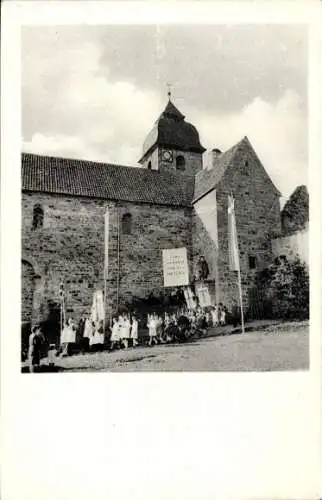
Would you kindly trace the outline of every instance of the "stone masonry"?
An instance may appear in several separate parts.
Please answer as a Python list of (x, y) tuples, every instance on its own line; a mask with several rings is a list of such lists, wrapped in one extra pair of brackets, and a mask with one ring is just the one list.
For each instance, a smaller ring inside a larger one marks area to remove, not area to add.
[[(105, 236), (104, 217), (107, 207), (109, 211), (109, 237), (107, 291), (107, 312), (116, 311), (117, 294), (119, 305), (130, 303), (133, 296), (140, 298), (147, 297), (153, 289), (163, 289), (162, 250), (171, 247), (187, 247), (189, 260), (192, 252), (191, 221), (191, 209), (176, 208), (143, 204), (118, 203), (99, 200), (82, 199), (74, 197), (24, 193), (22, 199), (22, 258), (27, 264), (30, 273), (34, 259), (40, 276), (35, 286), (39, 293), (39, 301), (34, 302), (34, 320), (44, 320), (48, 317), (50, 301), (59, 302), (59, 285), (62, 279), (65, 284), (67, 313), (78, 320), (81, 314), (90, 312), (93, 294), (96, 289), (104, 290), (104, 263), (105, 253), (104, 246)], [(44, 227), (36, 230), (32, 229), (33, 206), (40, 203), (44, 211)], [(132, 214), (132, 234), (122, 234), (122, 219), (125, 214)], [(25, 289), (30, 286), (31, 280), (24, 280), (23, 296), (27, 297), (33, 291)], [(28, 315), (26, 311), (24, 320)]]
[[(252, 287), (254, 275), (259, 267), (263, 267), (272, 260), (271, 238), (280, 235), (281, 231), (279, 195), (253, 150), (246, 145), (238, 149), (238, 156), (233, 165), (228, 168), (216, 188), (218, 236), (218, 263), (219, 275), (218, 290), (220, 301), (229, 306), (238, 301), (238, 286), (236, 272), (229, 270), (228, 249), (228, 196), (231, 192), (235, 199), (236, 222), (240, 255), (241, 278), (243, 287), (244, 301), (248, 305), (248, 290)], [(195, 255), (202, 253), (208, 261), (212, 263), (215, 250), (214, 243), (199, 217), (195, 213), (194, 220), (194, 229), (193, 238)], [(250, 270), (249, 257), (255, 257), (257, 266)]]

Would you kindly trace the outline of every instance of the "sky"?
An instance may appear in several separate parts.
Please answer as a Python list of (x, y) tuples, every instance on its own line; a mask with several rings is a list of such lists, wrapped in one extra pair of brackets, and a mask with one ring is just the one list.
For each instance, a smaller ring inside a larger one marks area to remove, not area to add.
[(225, 151), (247, 135), (264, 166), (285, 200), (299, 184), (307, 184), (308, 169), (307, 68), (307, 33), (305, 25), (197, 25), (69, 26), (23, 27), (22, 36), (22, 149), (27, 152), (137, 166), (145, 138), (167, 103), (167, 83), (171, 84), (172, 100), (188, 121), (198, 128), (202, 145), (209, 150), (215, 147)]

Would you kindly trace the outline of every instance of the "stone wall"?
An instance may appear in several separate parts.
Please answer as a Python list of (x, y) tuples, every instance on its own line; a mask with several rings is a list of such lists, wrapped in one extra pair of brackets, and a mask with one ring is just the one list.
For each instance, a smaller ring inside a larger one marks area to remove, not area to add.
[(303, 231), (299, 231), (292, 235), (285, 237), (277, 238), (272, 240), (272, 249), (274, 257), (284, 256), (291, 261), (298, 257), (302, 261), (308, 265), (309, 263), (309, 230), (307, 229)]
[(22, 299), (21, 318), (23, 323), (32, 321), (33, 311), (33, 302), (35, 283), (35, 275), (32, 264), (30, 262), (22, 261), (21, 276), (21, 289)]
[[(164, 206), (138, 205), (123, 203), (110, 209), (110, 237), (109, 275), (107, 282), (108, 310), (115, 310), (117, 299), (117, 283), (119, 283), (118, 292), (120, 304), (131, 303), (132, 297), (141, 298), (146, 298), (151, 291), (157, 292), (163, 289), (162, 249), (183, 247), (187, 248), (189, 263), (192, 255), (191, 209), (172, 208)], [(131, 234), (124, 234), (122, 230), (122, 219), (125, 214), (132, 214), (132, 229)], [(118, 240), (118, 218), (120, 230)], [(192, 270), (190, 265), (190, 275)]]
[[(39, 281), (33, 307), (37, 310), (37, 321), (48, 318), (52, 306), (58, 303), (60, 281), (64, 279), (67, 298), (67, 313), (77, 320), (81, 314), (89, 312), (92, 302), (93, 292), (97, 289), (104, 289), (105, 223), (105, 214), (109, 207), (109, 240), (107, 290), (107, 307), (110, 312), (115, 310), (117, 301), (121, 304), (131, 301), (132, 296), (147, 297), (152, 289), (163, 289), (162, 249), (186, 246), (190, 261), (192, 250), (191, 223), (191, 209), (186, 209), (125, 203), (116, 203), (82, 198), (31, 193), (22, 193), (22, 258), (38, 269)], [(35, 204), (40, 204), (44, 211), (44, 226), (36, 230), (32, 230), (33, 208)], [(122, 229), (122, 216), (130, 213), (132, 217), (132, 234), (123, 234)]]
[[(34, 306), (38, 311), (39, 319), (44, 319), (48, 317), (50, 310), (59, 300), (59, 283), (64, 280), (67, 295), (66, 300), (68, 314), (77, 317), (90, 308), (94, 289), (102, 286), (104, 250), (104, 223), (105, 203), (101, 201), (94, 201), (72, 197), (22, 193), (22, 258), (28, 262), (34, 261), (38, 267), (38, 273), (40, 278), (38, 298), (34, 302)], [(44, 211), (44, 227), (34, 230), (32, 228), (33, 208), (36, 203), (41, 205)]]

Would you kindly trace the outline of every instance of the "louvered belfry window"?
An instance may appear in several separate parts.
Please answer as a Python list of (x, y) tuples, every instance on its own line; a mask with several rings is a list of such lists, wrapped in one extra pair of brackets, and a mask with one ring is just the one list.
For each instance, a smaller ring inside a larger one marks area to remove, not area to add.
[(185, 169), (185, 160), (184, 156), (180, 155), (176, 157), (176, 169), (182, 171), (186, 170)]

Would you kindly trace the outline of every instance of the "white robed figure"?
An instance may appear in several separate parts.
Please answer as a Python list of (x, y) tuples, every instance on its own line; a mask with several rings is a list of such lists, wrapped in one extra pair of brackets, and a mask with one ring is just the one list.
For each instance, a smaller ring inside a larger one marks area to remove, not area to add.
[(219, 318), (220, 325), (224, 326), (226, 323), (226, 313), (225, 309), (222, 308), (220, 312), (220, 320)]
[(117, 319), (115, 318), (113, 318), (113, 323), (111, 337), (111, 347), (113, 348), (116, 343), (119, 343), (120, 339), (120, 325)]
[(103, 326), (101, 321), (98, 321), (95, 326), (93, 335), (90, 338), (90, 346), (96, 345), (97, 346), (103, 346), (104, 344), (105, 334), (104, 336)]
[(86, 338), (90, 339), (92, 335), (92, 329), (93, 331), (92, 323), (90, 319), (91, 318), (86, 318), (85, 322), (84, 329), (83, 337)]
[(213, 323), (213, 326), (218, 326), (219, 322), (218, 312), (218, 308), (216, 305), (211, 311)]
[(133, 342), (133, 346), (136, 346), (138, 342), (138, 322), (135, 316), (132, 317), (131, 333), (131, 337)]
[(130, 327), (131, 327), (129, 319), (125, 316), (121, 316), (119, 317), (120, 331), (120, 336), (123, 344), (126, 349), (128, 346), (128, 340), (130, 336)]
[(60, 343), (62, 348), (62, 353), (63, 355), (67, 355), (70, 344), (74, 344), (76, 341), (76, 329), (74, 324), (71, 318), (69, 318), (67, 324), (65, 324), (63, 329), (61, 333)]
[(154, 342), (157, 343), (156, 339), (157, 335), (157, 322), (155, 314), (151, 314), (153, 315), (148, 315), (148, 321), (147, 325), (149, 332), (149, 345), (151, 346)]

